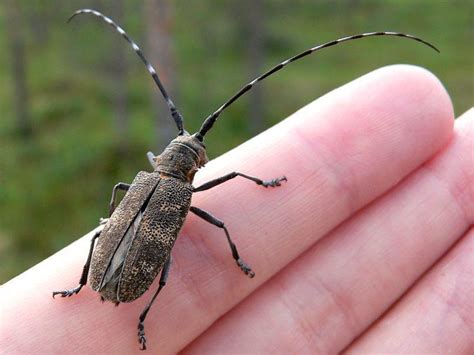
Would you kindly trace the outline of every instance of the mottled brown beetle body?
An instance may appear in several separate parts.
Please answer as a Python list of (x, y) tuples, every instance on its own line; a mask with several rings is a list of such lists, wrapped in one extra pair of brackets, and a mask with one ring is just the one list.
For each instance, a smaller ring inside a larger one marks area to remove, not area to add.
[[(241, 258), (224, 223), (209, 213), (191, 204), (191, 194), (210, 189), (238, 176), (249, 180), (263, 187), (276, 187), (287, 178), (285, 176), (267, 181), (238, 172), (232, 172), (197, 187), (192, 186), (194, 175), (208, 160), (203, 142), (205, 134), (210, 130), (221, 113), (256, 84), (289, 64), (317, 51), (344, 42), (362, 38), (377, 36), (395, 36), (415, 40), (436, 49), (433, 45), (417, 37), (397, 32), (372, 32), (348, 36), (313, 47), (280, 63), (244, 86), (214, 112), (205, 119), (198, 132), (191, 135), (184, 130), (182, 117), (167, 93), (152, 65), (147, 61), (137, 44), (116, 24), (109, 18), (94, 10), (84, 9), (75, 12), (69, 20), (80, 14), (91, 14), (98, 17), (110, 25), (127, 40), (145, 65), (163, 96), (178, 129), (178, 135), (167, 147), (161, 155), (157, 156), (149, 152), (148, 158), (155, 171), (149, 173), (140, 171), (131, 184), (121, 183), (116, 184), (112, 192), (108, 221), (101, 232), (97, 232), (92, 239), (88, 257), (83, 269), (79, 285), (73, 289), (53, 292), (53, 297), (58, 294), (65, 298), (78, 293), (87, 282), (89, 275), (91, 288), (100, 293), (102, 299), (117, 303), (130, 302), (141, 296), (151, 285), (160, 272), (159, 286), (152, 298), (139, 317), (138, 330), (138, 339), (143, 349), (147, 348), (144, 327), (144, 321), (149, 310), (160, 291), (165, 286), (171, 262), (171, 252), (180, 230), (189, 211), (224, 231), (228, 243), (237, 266), (248, 276), (252, 278), (255, 274), (252, 270)], [(116, 190), (128, 191), (115, 210)]]
[(189, 211), (193, 189), (192, 184), (195, 172), (208, 161), (204, 145), (193, 136), (184, 135), (178, 137), (170, 143), (163, 153), (155, 158), (156, 168), (154, 172), (140, 172), (133, 181), (124, 197), (107, 222), (96, 245), (90, 268), (90, 285), (93, 290), (99, 292), (104, 299), (114, 302), (130, 302), (141, 296), (150, 286), (167, 260), (180, 230)]

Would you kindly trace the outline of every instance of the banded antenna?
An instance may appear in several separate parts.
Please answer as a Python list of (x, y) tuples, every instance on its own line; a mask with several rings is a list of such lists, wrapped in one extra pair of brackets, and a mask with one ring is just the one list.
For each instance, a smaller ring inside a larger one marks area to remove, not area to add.
[(177, 126), (178, 130), (178, 135), (184, 135), (183, 118), (170, 98), (159, 78), (158, 74), (152, 65), (148, 61), (145, 57), (143, 53), (136, 43), (131, 39), (125, 31), (112, 20), (101, 13), (95, 10), (89, 9), (80, 9), (73, 14), (68, 20), (68, 24), (75, 16), (82, 14), (91, 14), (103, 20), (110, 25), (119, 33), (124, 37), (127, 42), (129, 42), (134, 50), (140, 58), (147, 68), (153, 79), (163, 96), (167, 104), (173, 118)]
[(340, 43), (361, 38), (376, 36), (396, 36), (413, 40), (420, 42), (430, 47), (439, 53), (440, 51), (432, 44), (420, 38), (407, 34), (395, 32), (371, 32), (369, 33), (358, 34), (338, 39), (313, 47), (290, 58), (282, 62), (269, 70), (260, 76), (256, 78), (244, 86), (233, 96), (213, 113), (205, 119), (199, 131), (196, 135), (198, 139), (202, 140), (205, 134), (210, 130), (220, 114), (228, 107), (240, 97), (248, 91), (258, 82), (263, 80), (281, 69), (290, 63), (296, 61), (321, 49), (336, 45)]

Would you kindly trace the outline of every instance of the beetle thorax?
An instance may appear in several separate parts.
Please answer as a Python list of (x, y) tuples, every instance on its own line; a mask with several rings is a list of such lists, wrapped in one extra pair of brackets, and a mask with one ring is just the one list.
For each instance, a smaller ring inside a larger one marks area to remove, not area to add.
[(165, 149), (162, 154), (156, 157), (156, 170), (166, 175), (172, 176), (184, 180), (186, 180), (191, 183), (197, 170), (205, 164), (208, 160), (204, 144), (197, 139), (196, 139), (194, 135), (185, 134), (174, 139)]

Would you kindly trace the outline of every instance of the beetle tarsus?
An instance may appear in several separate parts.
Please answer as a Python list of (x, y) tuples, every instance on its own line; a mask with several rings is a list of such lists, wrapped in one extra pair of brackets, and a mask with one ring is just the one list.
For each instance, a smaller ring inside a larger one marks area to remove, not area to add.
[(245, 263), (242, 259), (239, 258), (237, 261), (237, 264), (244, 273), (251, 278), (252, 278), (255, 276), (255, 272), (253, 271), (252, 270), (249, 265)]
[(61, 295), (61, 297), (70, 297), (74, 294), (80, 293), (79, 292), (83, 286), (84, 285), (78, 285), (76, 288), (68, 290), (60, 291), (55, 291), (51, 294), (54, 299), (56, 295)]
[(141, 350), (146, 350), (146, 338), (144, 330), (144, 324), (140, 321), (138, 325), (138, 340), (141, 346)]
[(55, 296), (59, 294), (63, 297), (70, 297), (74, 294), (77, 294), (81, 290), (83, 286), (87, 284), (87, 279), (88, 275), (94, 247), (95, 241), (100, 235), (101, 231), (96, 231), (93, 237), (92, 236), (88, 257), (85, 264), (83, 268), (83, 270), (79, 284), (76, 288), (68, 290), (60, 291), (55, 291), (52, 293), (52, 297), (55, 298)]
[(160, 292), (166, 284), (167, 279), (172, 260), (171, 256), (170, 254), (162, 269), (160, 278), (159, 282), (159, 286), (157, 290), (153, 296), (151, 300), (140, 315), (139, 320), (138, 327), (138, 340), (141, 345), (141, 350), (146, 350), (146, 338), (144, 328), (144, 322), (150, 308)]
[(284, 175), (283, 177), (273, 179), (269, 181), (263, 181), (263, 183), (261, 185), (265, 187), (274, 187), (281, 186), (281, 182), (283, 181), (287, 181), (287, 179)]
[(257, 185), (265, 187), (272, 187), (281, 186), (281, 181), (287, 181), (287, 178), (285, 176), (277, 178), (267, 181), (262, 180), (256, 177), (248, 175), (238, 172), (232, 172), (221, 177), (207, 182), (202, 185), (198, 187), (194, 188), (193, 192), (198, 192), (207, 190), (219, 185), (236, 177), (239, 176), (252, 181), (256, 183)]
[(232, 255), (237, 264), (242, 271), (251, 278), (252, 278), (256, 275), (252, 270), (240, 257), (236, 246), (233, 242), (228, 231), (223, 222), (219, 220), (213, 216), (209, 213), (194, 206), (191, 206), (189, 210), (206, 221), (214, 225), (219, 228), (223, 229), (225, 233), (227, 239), (232, 252)]

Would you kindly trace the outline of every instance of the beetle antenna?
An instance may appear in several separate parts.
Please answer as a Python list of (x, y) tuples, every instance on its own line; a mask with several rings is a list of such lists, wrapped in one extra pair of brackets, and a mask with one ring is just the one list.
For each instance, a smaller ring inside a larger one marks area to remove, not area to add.
[(249, 90), (258, 82), (277, 72), (288, 64), (313, 53), (321, 49), (336, 45), (340, 43), (366, 37), (379, 36), (396, 36), (411, 39), (422, 43), (430, 47), (439, 53), (440, 51), (432, 44), (420, 38), (407, 34), (395, 32), (372, 32), (368, 33), (363, 33), (341, 38), (313, 47), (290, 58), (282, 62), (269, 70), (260, 76), (256, 78), (244, 86), (233, 96), (213, 113), (205, 119), (197, 135), (198, 138), (202, 140), (205, 134), (210, 130), (220, 114), (235, 101)]
[(129, 42), (134, 50), (140, 58), (147, 68), (157, 86), (165, 99), (172, 116), (177, 126), (178, 130), (178, 135), (184, 134), (183, 122), (183, 118), (170, 98), (159, 78), (158, 74), (152, 65), (148, 61), (145, 57), (143, 53), (136, 43), (131, 39), (125, 31), (112, 20), (101, 13), (95, 10), (89, 9), (81, 9), (77, 11), (68, 19), (68, 23), (76, 16), (82, 14), (91, 14), (100, 18), (110, 25), (119, 33), (124, 37), (127, 42)]

